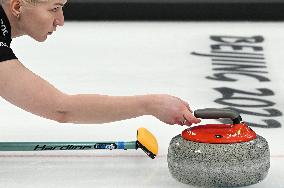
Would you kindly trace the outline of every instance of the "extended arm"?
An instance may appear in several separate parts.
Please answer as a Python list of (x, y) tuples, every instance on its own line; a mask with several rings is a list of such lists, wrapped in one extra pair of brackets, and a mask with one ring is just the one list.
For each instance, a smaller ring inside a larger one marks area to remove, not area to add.
[(9, 102), (25, 110), (37, 115), (63, 123), (103, 123), (115, 121), (132, 118), (144, 115), (152, 115), (164, 122), (170, 124), (174, 124), (184, 117), (189, 121), (188, 124), (200, 122), (191, 114), (187, 103), (175, 97), (167, 95), (151, 95), (129, 96), (112, 96), (93, 94), (87, 94), (69, 95), (61, 92), (49, 83), (30, 71), (17, 60), (10, 60), (5, 62), (0, 62), (0, 95)]

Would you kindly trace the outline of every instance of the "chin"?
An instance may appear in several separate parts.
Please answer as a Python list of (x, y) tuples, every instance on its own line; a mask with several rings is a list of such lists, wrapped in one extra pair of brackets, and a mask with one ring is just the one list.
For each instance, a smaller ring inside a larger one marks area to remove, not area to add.
[(43, 35), (45, 36), (32, 36), (30, 37), (39, 42), (43, 42), (47, 39), (47, 35)]

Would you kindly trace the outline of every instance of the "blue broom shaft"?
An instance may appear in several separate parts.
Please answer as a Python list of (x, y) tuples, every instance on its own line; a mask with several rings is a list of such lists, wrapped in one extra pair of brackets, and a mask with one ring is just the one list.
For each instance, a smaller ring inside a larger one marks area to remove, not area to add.
[(0, 142), (0, 151), (37, 151), (58, 150), (85, 150), (104, 149), (137, 149), (137, 146), (136, 141), (124, 142), (111, 142), (107, 141), (109, 142)]

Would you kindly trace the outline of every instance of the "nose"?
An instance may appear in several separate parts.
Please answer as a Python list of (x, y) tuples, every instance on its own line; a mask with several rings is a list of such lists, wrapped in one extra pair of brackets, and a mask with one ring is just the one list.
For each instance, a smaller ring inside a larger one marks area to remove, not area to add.
[(63, 26), (64, 24), (64, 18), (63, 11), (60, 11), (55, 19), (54, 24), (55, 28), (57, 26)]

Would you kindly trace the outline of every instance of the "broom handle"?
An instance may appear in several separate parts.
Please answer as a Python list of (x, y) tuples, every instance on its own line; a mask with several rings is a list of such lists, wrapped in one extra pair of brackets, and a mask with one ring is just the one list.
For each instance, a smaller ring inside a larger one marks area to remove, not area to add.
[(105, 149), (110, 149), (108, 150), (117, 149), (125, 149), (123, 150), (132, 149), (137, 149), (137, 141), (131, 141), (129, 142), (0, 142), (0, 151), (38, 151), (59, 150), (84, 150)]

